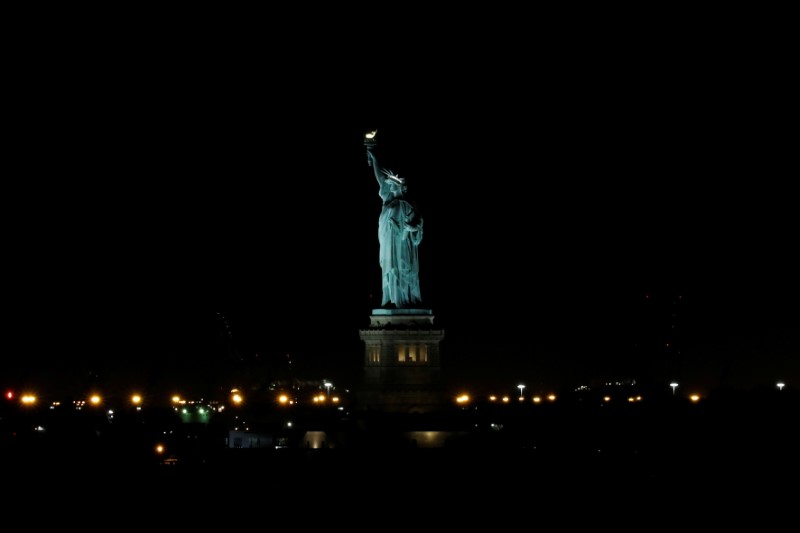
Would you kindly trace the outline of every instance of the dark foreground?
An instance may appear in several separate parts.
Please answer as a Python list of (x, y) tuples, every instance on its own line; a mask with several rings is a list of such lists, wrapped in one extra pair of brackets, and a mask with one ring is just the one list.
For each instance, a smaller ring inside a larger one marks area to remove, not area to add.
[[(649, 526), (684, 523), (690, 511), (710, 525), (734, 524), (756, 514), (760, 525), (779, 524), (793, 513), (800, 484), (800, 436), (797, 432), (798, 402), (785, 395), (779, 402), (736, 398), (703, 406), (667, 404), (613, 410), (575, 405), (544, 411), (480, 408), (451, 413), (444, 419), (351, 414), (343, 418), (293, 417), (300, 427), (285, 447), (233, 448), (225, 422), (157, 424), (149, 419), (126, 424), (121, 416), (111, 424), (62, 423), (6, 416), (0, 459), (9, 509), (19, 500), (69, 504), (71, 509), (101, 513), (110, 508), (134, 521), (157, 510), (172, 520), (189, 520), (218, 515), (233, 521), (272, 520), (283, 512), (304, 523), (333, 520), (403, 523), (436, 517), (450, 525), (470, 526), (475, 519), (499, 521), (539, 519), (546, 516), (570, 525), (610, 521), (615, 524), (646, 514)], [(401, 438), (407, 430), (444, 432), (449, 436), (430, 448), (420, 441)], [(326, 446), (314, 450), (301, 436), (305, 429), (325, 430)], [(171, 454), (153, 454), (153, 442), (167, 434), (172, 435)], [(49, 425), (46, 433), (22, 431), (33, 422)], [(266, 416), (260, 429), (268, 434), (272, 417)]]

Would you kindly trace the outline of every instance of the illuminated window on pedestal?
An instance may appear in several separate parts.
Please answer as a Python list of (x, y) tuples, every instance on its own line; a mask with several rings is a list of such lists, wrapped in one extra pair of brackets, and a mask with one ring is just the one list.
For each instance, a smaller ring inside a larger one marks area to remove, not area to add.
[(368, 361), (372, 363), (380, 363), (380, 346), (370, 346), (368, 353)]
[(399, 344), (396, 347), (397, 361), (400, 363), (428, 363), (428, 346), (425, 344), (414, 345), (416, 344), (409, 345)]
[(408, 361), (411, 362), (416, 362), (417, 360), (417, 346), (415, 345), (411, 345), (410, 347), (409, 345), (408, 356)]

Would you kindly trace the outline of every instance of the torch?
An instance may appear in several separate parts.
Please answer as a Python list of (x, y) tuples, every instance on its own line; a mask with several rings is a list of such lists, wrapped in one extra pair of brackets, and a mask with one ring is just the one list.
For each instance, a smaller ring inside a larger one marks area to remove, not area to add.
[[(377, 129), (372, 131), (365, 134), (364, 145), (369, 153), (374, 147), (376, 143), (375, 137), (377, 133)], [(372, 164), (371, 160), (368, 156), (368, 165), (371, 166)]]

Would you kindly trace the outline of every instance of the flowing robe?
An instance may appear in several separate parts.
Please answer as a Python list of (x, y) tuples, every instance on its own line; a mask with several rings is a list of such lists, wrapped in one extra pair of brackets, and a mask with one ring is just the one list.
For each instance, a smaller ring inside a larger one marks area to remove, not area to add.
[(419, 276), (418, 246), (422, 240), (423, 230), (422, 220), (412, 205), (404, 199), (401, 185), (391, 183), (388, 178), (383, 180), (380, 187), (380, 196), (383, 201), (383, 205), (379, 219), (378, 232), (380, 247), (380, 264), (382, 271), (382, 307), (392, 303), (398, 308), (409, 308), (421, 303)]

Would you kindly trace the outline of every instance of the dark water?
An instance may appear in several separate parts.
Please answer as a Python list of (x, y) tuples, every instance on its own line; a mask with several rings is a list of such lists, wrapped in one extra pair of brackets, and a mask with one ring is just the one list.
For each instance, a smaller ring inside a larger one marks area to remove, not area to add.
[[(732, 398), (703, 405), (666, 404), (616, 410), (572, 405), (546, 411), (481, 409), (436, 419), (378, 416), (353, 417), (347, 420), (308, 418), (307, 427), (325, 430), (329, 444), (320, 449), (305, 448), (302, 438), (289, 439), (290, 447), (237, 449), (227, 447), (225, 425), (161, 424), (149, 418), (128, 426), (118, 420), (111, 425), (99, 418), (42, 419), (4, 413), (0, 467), (11, 495), (4, 500), (11, 506), (25, 496), (75, 509), (140, 509), (130, 520), (166, 510), (170, 520), (196, 520), (210, 516), (248, 523), (290, 512), (299, 524), (317, 523), (316, 509), (327, 509), (348, 528), (369, 523), (428, 523), (432, 516), (450, 526), (474, 527), (474, 519), (505, 524), (513, 520), (556, 520), (563, 525), (634, 522), (650, 529), (680, 518), (681, 524), (736, 524), (747, 516), (761, 524), (782, 524), (794, 511), (800, 470), (797, 402)], [(441, 432), (446, 436), (431, 448), (406, 437), (408, 430)], [(174, 431), (170, 456), (154, 454), (153, 443)], [(45, 432), (25, 430), (43, 419), (48, 426)]]

